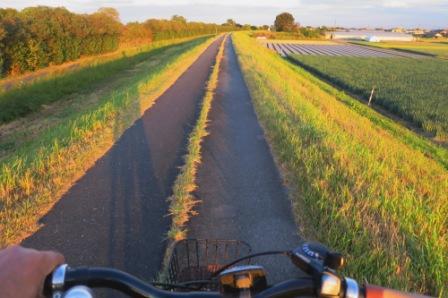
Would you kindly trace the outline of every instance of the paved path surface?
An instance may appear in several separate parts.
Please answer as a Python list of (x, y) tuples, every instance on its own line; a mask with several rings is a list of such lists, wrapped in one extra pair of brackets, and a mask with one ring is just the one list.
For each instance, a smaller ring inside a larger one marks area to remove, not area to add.
[(351, 44), (337, 45), (315, 45), (305, 44), (283, 43), (273, 43), (267, 42), (266, 47), (275, 51), (284, 56), (292, 54), (305, 55), (313, 55), (336, 56), (370, 57), (396, 57), (419, 58), (427, 58), (427, 56), (397, 51), (396, 50), (375, 48), (367, 46), (363, 46)]
[(125, 132), (114, 146), (66, 193), (49, 214), (42, 219), (43, 227), (29, 238), (23, 241), (23, 245), (40, 249), (54, 249), (62, 251), (70, 265), (88, 265), (111, 266), (121, 269), (147, 280), (153, 278), (160, 268), (165, 248), (164, 239), (170, 224), (170, 218), (166, 216), (168, 211), (167, 197), (171, 194), (171, 188), (184, 154), (188, 136), (195, 121), (199, 103), (203, 96), (205, 86), (219, 46), (219, 41), (215, 41), (185, 73), (157, 101), (134, 125)]
[[(219, 83), (210, 114), (209, 134), (204, 141), (202, 162), (198, 174), (198, 189), (197, 196), (203, 201), (197, 208), (199, 215), (192, 218), (189, 227), (189, 238), (234, 239), (244, 240), (250, 243), (255, 252), (273, 249), (293, 249), (300, 241), (297, 234), (298, 230), (293, 218), (290, 202), (268, 147), (261, 128), (258, 123), (247, 88), (243, 79), (230, 38), (225, 47), (225, 55), (219, 77)], [(290, 265), (288, 260), (277, 257), (262, 260), (262, 264), (268, 269), (271, 282), (293, 277), (300, 273)]]

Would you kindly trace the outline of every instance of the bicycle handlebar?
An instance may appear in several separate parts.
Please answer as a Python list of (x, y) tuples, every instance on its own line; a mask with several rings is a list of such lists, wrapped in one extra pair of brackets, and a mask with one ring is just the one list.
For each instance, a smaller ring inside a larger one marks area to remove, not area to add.
[[(178, 298), (192, 297), (205, 298), (215, 298), (224, 296), (220, 292), (202, 291), (176, 292), (160, 289), (149, 283), (147, 283), (125, 272), (110, 268), (94, 267), (88, 267), (70, 268), (65, 264), (58, 267), (52, 274), (47, 277), (44, 287), (44, 294), (48, 297), (65, 297), (61, 294), (74, 287), (79, 286), (85, 286), (93, 288), (106, 288), (118, 290), (132, 297)], [(255, 295), (255, 298), (270, 298), (312, 296), (318, 296), (318, 287), (315, 280), (311, 278), (298, 279), (285, 281), (272, 286)], [(355, 280), (344, 278), (344, 289), (339, 297), (352, 298), (424, 298), (429, 296), (406, 293), (371, 285), (360, 288)]]
[[(92, 267), (69, 268), (66, 264), (59, 267), (46, 279), (44, 287), (44, 294), (48, 297), (53, 297), (59, 294), (58, 298), (63, 296), (61, 294), (73, 287), (82, 285), (93, 288), (105, 288), (118, 290), (132, 297), (180, 298), (189, 297), (207, 298), (218, 297), (222, 297), (222, 294), (218, 292), (200, 292), (196, 291), (184, 292), (176, 292), (160, 289), (133, 276), (125, 272), (110, 268)], [(280, 283), (256, 295), (257, 298), (280, 297), (296, 297), (302, 295), (313, 295), (315, 291), (315, 285), (311, 279), (303, 279), (299, 280), (291, 280)]]
[(106, 288), (118, 290), (132, 297), (157, 297), (162, 298), (191, 297), (192, 295), (195, 297), (220, 297), (219, 293), (205, 292), (187, 292), (189, 293), (176, 292), (176, 293), (160, 289), (129, 274), (119, 270), (109, 268), (95, 267), (88, 267), (70, 268), (65, 264), (56, 269), (52, 275), (46, 279), (44, 287), (44, 294), (50, 297), (57, 292), (62, 293), (75, 286), (82, 285), (93, 288)]

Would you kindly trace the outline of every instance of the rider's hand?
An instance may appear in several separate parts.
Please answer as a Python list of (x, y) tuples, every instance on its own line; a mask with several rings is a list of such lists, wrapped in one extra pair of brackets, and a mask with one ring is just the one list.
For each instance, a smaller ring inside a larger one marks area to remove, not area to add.
[(56, 266), (64, 262), (64, 257), (59, 253), (48, 251), (39, 251), (31, 249), (27, 249), (19, 246), (12, 246), (0, 251), (0, 297), (5, 298), (14, 297), (33, 298), (42, 296), (43, 284), (46, 276), (53, 271)]

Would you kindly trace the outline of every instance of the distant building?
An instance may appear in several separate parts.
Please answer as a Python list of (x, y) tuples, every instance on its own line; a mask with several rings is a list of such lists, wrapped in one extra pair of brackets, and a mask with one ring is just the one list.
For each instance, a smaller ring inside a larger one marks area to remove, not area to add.
[(425, 34), (425, 37), (437, 38), (448, 37), (448, 29), (440, 29), (438, 30), (433, 30)]
[(330, 39), (351, 40), (362, 40), (367, 41), (370, 39), (375, 42), (384, 41), (413, 41), (414, 37), (410, 34), (402, 33), (381, 31), (369, 30), (351, 30), (347, 31), (337, 31), (330, 34)]
[(397, 27), (392, 29), (391, 28), (391, 32), (398, 33), (405, 33), (405, 29), (401, 27)]
[(406, 33), (411, 34), (415, 36), (420, 36), (424, 35), (427, 31), (424, 29), (417, 28), (413, 29), (410, 29), (406, 30)]

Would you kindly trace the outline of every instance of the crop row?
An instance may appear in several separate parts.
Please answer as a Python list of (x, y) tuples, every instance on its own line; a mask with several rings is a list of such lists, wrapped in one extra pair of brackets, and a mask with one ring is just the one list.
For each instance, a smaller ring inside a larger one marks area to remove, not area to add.
[(292, 54), (307, 55), (340, 56), (370, 57), (403, 57), (422, 58), (422, 56), (408, 53), (404, 53), (386, 49), (377, 49), (355, 45), (346, 44), (342, 45), (317, 45), (311, 44), (311, 45), (288, 43), (265, 43), (268, 48), (276, 51), (283, 56)]

